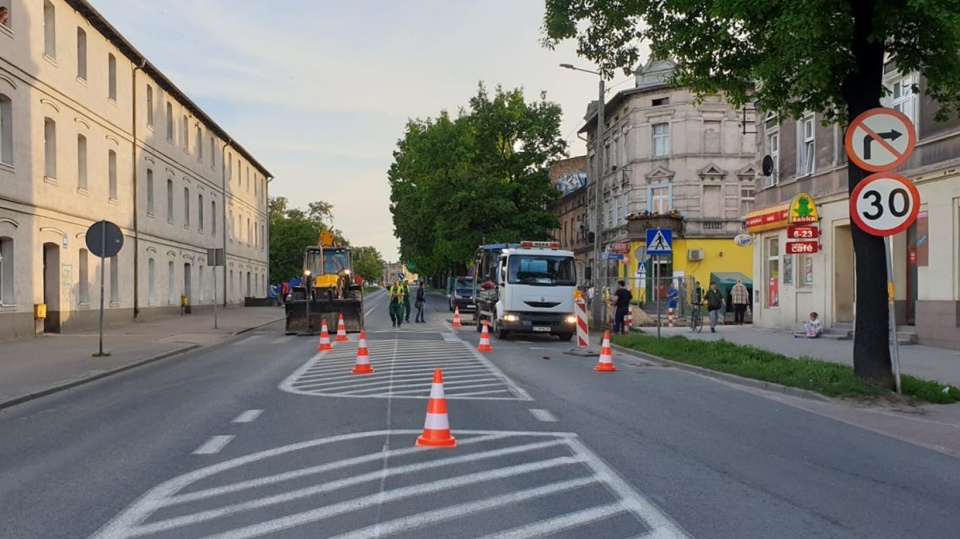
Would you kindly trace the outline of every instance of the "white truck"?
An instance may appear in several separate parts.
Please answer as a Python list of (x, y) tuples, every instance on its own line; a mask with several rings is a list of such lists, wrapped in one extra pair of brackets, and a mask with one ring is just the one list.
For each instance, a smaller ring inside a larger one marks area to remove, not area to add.
[(487, 321), (493, 334), (499, 339), (505, 339), (509, 333), (530, 333), (556, 335), (563, 341), (570, 341), (576, 333), (575, 294), (577, 279), (575, 259), (572, 252), (560, 249), (559, 242), (524, 241), (519, 244), (483, 245), (476, 251), (474, 287), (476, 291), (477, 305), (474, 318), (477, 330), (481, 332), (483, 320)]

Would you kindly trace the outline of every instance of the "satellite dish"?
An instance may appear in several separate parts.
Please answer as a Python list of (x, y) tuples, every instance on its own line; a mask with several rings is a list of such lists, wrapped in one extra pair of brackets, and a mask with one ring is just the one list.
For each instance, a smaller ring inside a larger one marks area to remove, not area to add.
[(762, 174), (765, 176), (771, 176), (773, 172), (774, 164), (772, 157), (769, 155), (765, 155), (762, 161)]

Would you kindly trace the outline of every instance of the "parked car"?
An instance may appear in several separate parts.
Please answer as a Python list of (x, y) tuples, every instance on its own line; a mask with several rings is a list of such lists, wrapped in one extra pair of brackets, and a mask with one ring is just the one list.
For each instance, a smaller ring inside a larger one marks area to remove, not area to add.
[(470, 287), (459, 286), (454, 289), (453, 293), (448, 296), (449, 308), (451, 312), (455, 310), (455, 307), (459, 307), (461, 312), (468, 311), (472, 311), (476, 309), (476, 299), (473, 293), (473, 289)]

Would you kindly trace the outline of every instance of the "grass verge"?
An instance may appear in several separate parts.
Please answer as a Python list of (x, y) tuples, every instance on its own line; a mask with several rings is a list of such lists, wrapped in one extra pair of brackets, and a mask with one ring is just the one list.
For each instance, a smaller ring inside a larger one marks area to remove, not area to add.
[[(887, 395), (891, 392), (883, 387), (855, 377), (851, 367), (809, 358), (796, 359), (753, 347), (734, 344), (724, 340), (716, 341), (691, 340), (679, 336), (659, 339), (646, 335), (634, 333), (624, 336), (613, 336), (612, 341), (616, 344), (663, 358), (717, 371), (754, 379), (817, 392), (828, 396), (845, 398)], [(937, 382), (902, 374), (901, 385), (903, 394), (925, 402), (940, 404), (960, 402), (960, 389)]]

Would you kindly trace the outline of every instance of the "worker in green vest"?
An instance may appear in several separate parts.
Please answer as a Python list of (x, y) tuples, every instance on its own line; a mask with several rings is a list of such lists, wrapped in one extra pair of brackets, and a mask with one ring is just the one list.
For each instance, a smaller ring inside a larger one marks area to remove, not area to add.
[(403, 289), (403, 300), (404, 314), (405, 322), (409, 323), (410, 322), (409, 318), (411, 313), (411, 303), (409, 287), (409, 283), (407, 279), (404, 279), (402, 283)]
[(389, 302), (389, 314), (394, 327), (400, 327), (403, 320), (404, 304), (404, 289), (401, 282), (398, 280), (389, 290), (390, 297)]

